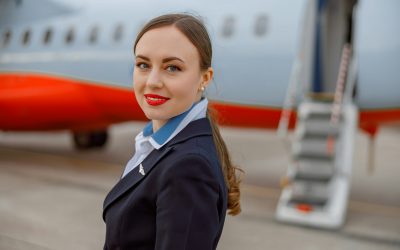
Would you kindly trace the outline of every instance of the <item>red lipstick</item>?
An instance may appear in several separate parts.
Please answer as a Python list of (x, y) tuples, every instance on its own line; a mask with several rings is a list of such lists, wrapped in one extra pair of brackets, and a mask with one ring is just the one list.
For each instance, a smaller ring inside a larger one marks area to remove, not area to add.
[(166, 97), (154, 94), (144, 94), (145, 98), (146, 101), (149, 105), (154, 106), (162, 105), (163, 104), (170, 99)]

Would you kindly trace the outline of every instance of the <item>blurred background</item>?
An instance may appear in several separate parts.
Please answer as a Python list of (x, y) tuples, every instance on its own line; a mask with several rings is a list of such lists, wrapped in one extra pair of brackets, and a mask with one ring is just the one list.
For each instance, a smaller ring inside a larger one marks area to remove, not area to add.
[(242, 196), (243, 212), (237, 217), (228, 216), (218, 249), (400, 249), (400, 155), (400, 32), (400, 2), (396, 0), (306, 0), (284, 1), (271, 0), (229, 1), (128, 1), (0, 0), (0, 249), (101, 249), (104, 242), (105, 226), (101, 218), (103, 199), (119, 179), (126, 163), (134, 154), (134, 139), (144, 126), (146, 120), (135, 100), (132, 88), (133, 53), (132, 45), (136, 35), (145, 22), (157, 15), (172, 12), (187, 12), (201, 17), (209, 30), (213, 45), (214, 83), (205, 93), (218, 113), (223, 136), (235, 162), (243, 168)]

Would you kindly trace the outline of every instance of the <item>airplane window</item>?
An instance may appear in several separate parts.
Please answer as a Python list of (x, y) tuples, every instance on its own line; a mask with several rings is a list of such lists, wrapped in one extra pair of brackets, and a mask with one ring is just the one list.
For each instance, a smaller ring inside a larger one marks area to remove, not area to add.
[(70, 28), (67, 33), (65, 37), (65, 42), (68, 44), (72, 43), (74, 39), (74, 29), (72, 28)]
[(234, 28), (235, 20), (233, 16), (228, 16), (224, 21), (222, 29), (222, 36), (227, 38), (232, 36), (234, 32)]
[(113, 38), (115, 42), (117, 42), (121, 40), (123, 35), (123, 27), (120, 23), (119, 25), (117, 25), (115, 29)]
[(3, 43), (2, 41), (3, 47), (6, 47), (9, 43), (11, 39), (11, 36), (12, 34), (10, 30), (8, 30), (4, 32), (3, 35)]
[(23, 33), (22, 40), (23, 45), (26, 45), (24, 46), (28, 45), (29, 41), (30, 43), (31, 34), (30, 30), (27, 30)]
[(258, 36), (262, 36), (266, 34), (267, 30), (268, 23), (268, 19), (267, 15), (263, 14), (261, 15), (259, 15), (256, 19), (254, 30), (255, 35)]
[(89, 43), (93, 44), (97, 42), (98, 35), (99, 29), (97, 26), (96, 26), (92, 27), (92, 28), (89, 35)]
[(52, 35), (53, 33), (51, 28), (47, 28), (47, 29), (44, 34), (43, 41), (44, 44), (48, 44), (51, 40), (52, 39)]

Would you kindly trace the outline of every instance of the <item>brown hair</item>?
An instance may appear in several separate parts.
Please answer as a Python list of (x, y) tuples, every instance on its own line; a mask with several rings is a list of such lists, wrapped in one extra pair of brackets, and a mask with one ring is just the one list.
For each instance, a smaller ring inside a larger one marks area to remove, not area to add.
[[(212, 53), (212, 48), (211, 41), (205, 26), (200, 19), (188, 14), (165, 14), (157, 17), (149, 21), (141, 30), (138, 34), (134, 44), (133, 49), (135, 53), (136, 46), (141, 37), (148, 31), (157, 28), (173, 25), (185, 35), (198, 50), (200, 57), (200, 70), (206, 70), (211, 67)], [(214, 141), (217, 151), (228, 190), (228, 206), (229, 214), (236, 215), (241, 212), (240, 199), (240, 191), (239, 187), (240, 181), (236, 174), (236, 171), (243, 171), (232, 164), (228, 150), (216, 123), (216, 112), (208, 108), (207, 113), (207, 117), (210, 121)]]

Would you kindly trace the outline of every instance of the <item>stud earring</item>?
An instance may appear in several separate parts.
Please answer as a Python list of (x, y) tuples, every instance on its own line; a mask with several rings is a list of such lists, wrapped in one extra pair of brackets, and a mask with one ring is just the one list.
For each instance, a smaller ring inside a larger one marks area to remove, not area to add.
[(200, 89), (202, 89), (200, 90), (204, 92), (205, 91), (205, 87), (203, 86), (202, 85)]

